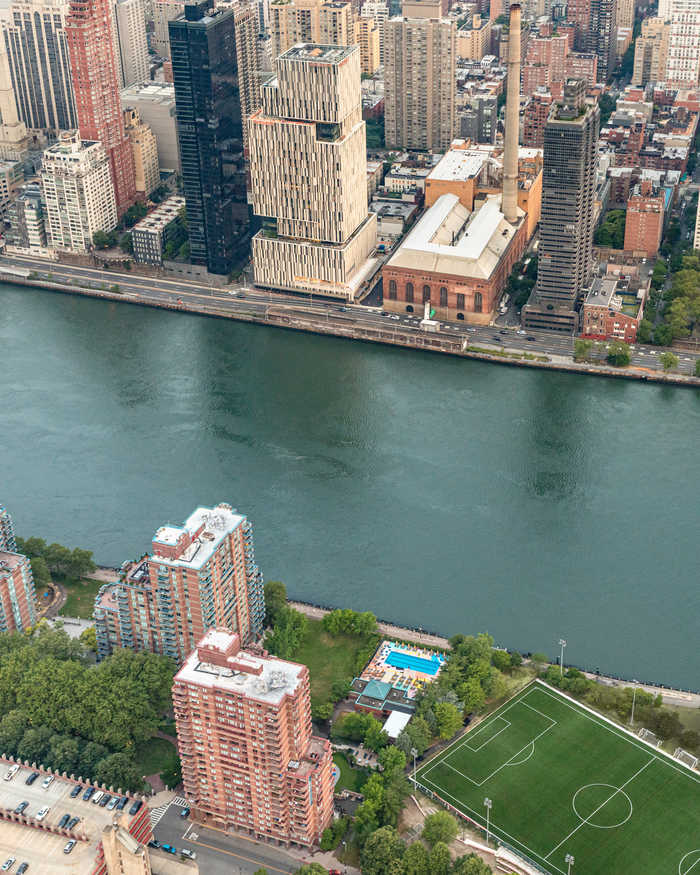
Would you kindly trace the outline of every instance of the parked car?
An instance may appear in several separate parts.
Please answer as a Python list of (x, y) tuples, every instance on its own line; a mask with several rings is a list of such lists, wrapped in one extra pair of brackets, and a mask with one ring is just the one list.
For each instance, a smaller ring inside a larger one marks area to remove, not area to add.
[(66, 844), (63, 849), (63, 854), (70, 854), (77, 843), (77, 840), (71, 839)]
[(189, 807), (185, 807), (181, 810), (180, 815), (183, 819), (184, 818), (188, 817), (190, 813), (190, 809)]
[(85, 801), (89, 801), (92, 796), (94, 792), (94, 788), (92, 787), (87, 787), (82, 796), (82, 800)]
[(189, 849), (184, 848), (180, 851), (182, 856), (188, 859), (195, 860), (196, 858), (196, 853)]
[(107, 810), (108, 810), (112, 811), (117, 805), (119, 801), (119, 797), (115, 796), (109, 800), (109, 801), (107, 805)]
[(17, 805), (17, 806), (14, 810), (14, 814), (22, 814), (26, 810), (29, 805), (29, 801), (23, 801)]
[(21, 863), (17, 870), (17, 875), (22, 875), (28, 870), (29, 864), (26, 862), (22, 862), (24, 863)]
[(16, 861), (16, 858), (11, 856), (11, 857), (7, 858), (1, 868), (0, 866), (1, 871), (9, 871), (12, 867)]
[(157, 849), (161, 847), (161, 843), (155, 839), (148, 842), (148, 847), (154, 848)]
[(120, 811), (124, 809), (124, 808), (128, 802), (128, 797), (125, 796), (120, 799), (119, 800), (116, 807)]
[(63, 828), (67, 825), (70, 820), (70, 815), (71, 814), (67, 813), (63, 815), (58, 824), (58, 828)]
[(43, 820), (49, 812), (50, 808), (47, 806), (43, 806), (45, 807), (40, 808), (36, 815), (36, 820), (43, 821)]
[(129, 815), (133, 816), (141, 809), (142, 803), (139, 799), (134, 802), (129, 810)]
[(74, 818), (71, 818), (67, 825), (67, 829), (71, 830), (77, 825), (81, 818), (77, 817), (72, 817)]
[(42, 783), (42, 789), (47, 790), (54, 781), (54, 776), (47, 776)]
[(8, 770), (4, 777), (4, 780), (9, 781), (13, 778), (20, 768), (19, 764), (13, 764)]
[(26, 778), (25, 783), (27, 785), (32, 785), (36, 780), (39, 776), (39, 772), (34, 771), (36, 772), (33, 772)]
[(70, 798), (75, 798), (80, 794), (82, 787), (78, 784), (76, 784), (73, 789), (72, 789), (70, 794)]
[(99, 804), (100, 807), (106, 807), (112, 798), (110, 794), (105, 794), (100, 801)]
[(161, 849), (171, 854), (176, 855), (178, 850), (174, 847), (168, 844), (161, 844)]
[(105, 795), (103, 791), (99, 790), (93, 794), (91, 802), (92, 801), (93, 804), (98, 804), (103, 797)]

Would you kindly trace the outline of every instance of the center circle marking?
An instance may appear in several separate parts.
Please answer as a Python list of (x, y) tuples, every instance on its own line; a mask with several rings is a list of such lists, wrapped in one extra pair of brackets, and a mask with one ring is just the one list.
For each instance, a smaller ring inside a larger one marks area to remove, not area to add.
[[(601, 829), (608, 829), (617, 828), (621, 826), (631, 818), (633, 811), (633, 807), (632, 802), (628, 794), (613, 785), (602, 783), (592, 783), (579, 788), (574, 795), (572, 802), (572, 807), (577, 817), (583, 822), (590, 826)], [(618, 796), (622, 797), (627, 801), (628, 811), (625, 817), (615, 823), (608, 824), (602, 823), (598, 823), (595, 819), (591, 819), (591, 815), (587, 816), (582, 815), (577, 808), (577, 799), (581, 793), (587, 790), (598, 787), (607, 788), (611, 791), (608, 795), (608, 800), (600, 800), (601, 811), (597, 811), (597, 815), (602, 815), (604, 806)]]

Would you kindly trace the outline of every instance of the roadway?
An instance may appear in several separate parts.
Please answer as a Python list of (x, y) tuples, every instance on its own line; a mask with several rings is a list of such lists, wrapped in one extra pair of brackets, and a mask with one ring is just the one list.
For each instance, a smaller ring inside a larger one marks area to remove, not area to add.
[[(115, 284), (125, 301), (131, 300), (158, 305), (177, 306), (180, 301), (182, 308), (261, 318), (273, 307), (276, 312), (285, 311), (292, 316), (321, 316), (339, 325), (386, 327), (388, 322), (404, 331), (424, 335), (418, 315), (384, 314), (377, 308), (339, 302), (313, 296), (305, 297), (253, 288), (243, 285), (221, 288), (179, 278), (146, 277), (129, 273), (63, 264), (26, 256), (1, 255), (0, 267), (23, 268), (36, 272), (37, 278), (98, 290), (107, 290)], [(456, 338), (486, 350), (503, 348), (507, 351), (548, 355), (569, 360), (573, 357), (574, 337), (545, 331), (524, 331), (509, 318), (506, 326), (478, 326), (457, 322), (438, 323), (438, 336)], [(661, 370), (659, 358), (664, 349), (638, 346), (632, 348), (631, 364), (653, 370)], [(694, 373), (696, 356), (689, 353), (679, 355), (681, 373)], [(603, 362), (604, 352), (597, 357)]]

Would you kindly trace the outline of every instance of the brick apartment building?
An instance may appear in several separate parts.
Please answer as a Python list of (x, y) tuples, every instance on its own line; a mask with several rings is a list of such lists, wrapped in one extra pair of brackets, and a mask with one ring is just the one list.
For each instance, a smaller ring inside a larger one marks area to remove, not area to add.
[(641, 288), (628, 277), (620, 277), (606, 276), (594, 280), (584, 299), (581, 314), (581, 333), (583, 337), (598, 340), (617, 340), (635, 344), (639, 325), (643, 317), (645, 298), (647, 289)]
[(12, 552), (16, 552), (16, 544), (12, 519), (7, 509), (2, 505), (0, 505), (0, 550)]
[(29, 559), (25, 556), (14, 552), (0, 550), (0, 632), (22, 631), (29, 628), (35, 624), (37, 617), (35, 588)]
[(665, 199), (663, 190), (655, 190), (651, 180), (643, 179), (635, 188), (627, 203), (624, 243), (624, 249), (638, 255), (653, 257), (658, 253), (664, 225), (665, 207)]
[(210, 629), (174, 678), (173, 700), (185, 795), (191, 802), (193, 819), (222, 829), (241, 831), (260, 839), (309, 847), (318, 843), (324, 829), (331, 823), (333, 807), (332, 760), (329, 740), (312, 736), (308, 668), (270, 656), (263, 650), (241, 650), (239, 637), (224, 629)]
[(124, 567), (120, 581), (102, 586), (96, 599), (94, 612), (99, 657), (104, 658), (117, 647), (128, 647), (138, 650), (148, 650), (170, 656), (178, 663), (182, 663), (208, 629), (214, 626), (224, 626), (237, 633), (245, 644), (258, 640), (262, 632), (264, 609), (262, 575), (255, 561), (251, 525), (245, 516), (239, 515), (226, 503), (212, 508), (198, 507), (181, 526), (163, 525), (154, 535), (151, 554)]

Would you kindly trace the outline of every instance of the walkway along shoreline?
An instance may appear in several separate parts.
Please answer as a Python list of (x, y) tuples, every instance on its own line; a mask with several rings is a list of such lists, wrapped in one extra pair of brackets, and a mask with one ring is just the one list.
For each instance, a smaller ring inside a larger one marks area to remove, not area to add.
[(351, 340), (368, 342), (450, 355), (503, 365), (535, 368), (593, 376), (658, 383), (696, 389), (700, 388), (700, 378), (636, 368), (624, 369), (565, 361), (540, 361), (489, 353), (480, 347), (478, 351), (465, 347), (461, 339), (430, 333), (415, 333), (388, 326), (355, 325), (333, 322), (328, 316), (318, 317), (312, 314), (287, 313), (281, 306), (277, 309), (272, 305), (267, 306), (262, 314), (226, 311), (213, 306), (181, 304), (150, 300), (118, 292), (114, 292), (21, 277), (0, 270), (0, 281), (59, 293), (79, 295), (122, 303), (270, 326)]

